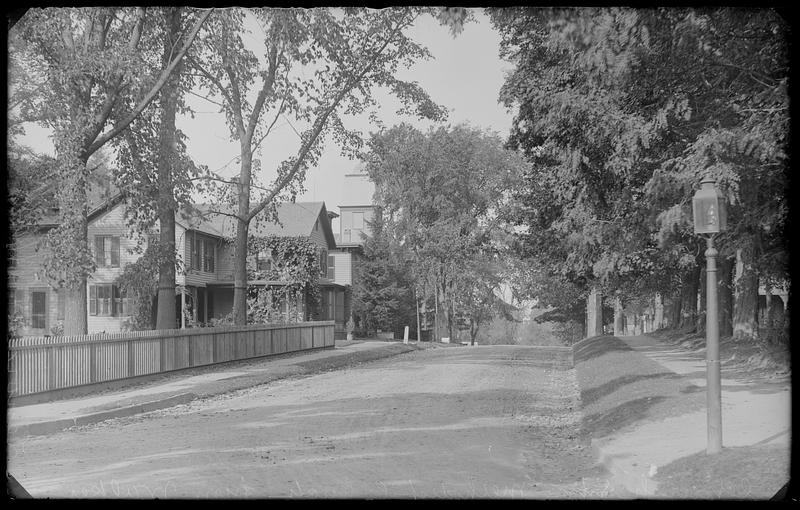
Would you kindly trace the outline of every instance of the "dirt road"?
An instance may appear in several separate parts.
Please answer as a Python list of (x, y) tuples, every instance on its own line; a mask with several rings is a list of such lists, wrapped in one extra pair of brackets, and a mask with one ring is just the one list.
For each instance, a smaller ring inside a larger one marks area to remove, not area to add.
[(467, 348), (433, 349), (303, 378), (289, 379), (136, 417), (113, 420), (44, 437), (9, 438), (8, 469), (33, 497), (218, 498), (311, 497), (378, 498), (572, 498), (608, 496), (609, 486), (586, 444), (581, 443), (577, 433), (579, 423), (578, 390), (568, 351), (542, 347), (484, 346)]

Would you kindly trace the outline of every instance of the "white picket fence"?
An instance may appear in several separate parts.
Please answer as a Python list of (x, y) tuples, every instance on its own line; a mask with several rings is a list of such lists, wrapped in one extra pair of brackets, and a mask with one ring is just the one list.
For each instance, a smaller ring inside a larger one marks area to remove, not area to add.
[(290, 324), (162, 330), (78, 336), (26, 337), (9, 340), (9, 394), (13, 397), (127, 378), (225, 362), (334, 346), (334, 321), (317, 321)]

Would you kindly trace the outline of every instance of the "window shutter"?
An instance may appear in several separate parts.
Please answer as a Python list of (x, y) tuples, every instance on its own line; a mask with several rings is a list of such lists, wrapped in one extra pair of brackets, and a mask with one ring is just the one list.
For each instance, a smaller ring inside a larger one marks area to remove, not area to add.
[(111, 267), (119, 267), (120, 263), (120, 238), (115, 236), (110, 238), (111, 240)]
[(193, 235), (193, 242), (194, 250), (192, 258), (192, 268), (198, 270), (202, 270), (202, 240), (198, 238), (196, 232)]
[(89, 307), (90, 311), (90, 315), (97, 315), (97, 286), (92, 285), (90, 288), (90, 305)]
[(332, 255), (328, 255), (327, 260), (328, 267), (327, 268), (327, 277), (332, 280), (335, 279), (335, 257)]
[(95, 261), (97, 266), (102, 268), (105, 264), (104, 236), (95, 236)]
[(15, 305), (14, 313), (24, 317), (24, 312), (25, 290), (15, 290), (14, 293), (15, 298), (14, 301), (14, 307)]

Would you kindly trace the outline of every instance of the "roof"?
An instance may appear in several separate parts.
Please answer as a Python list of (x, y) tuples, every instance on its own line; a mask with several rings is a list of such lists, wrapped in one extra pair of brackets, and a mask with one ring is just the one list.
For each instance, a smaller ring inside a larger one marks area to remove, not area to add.
[[(114, 185), (105, 167), (98, 167), (89, 175), (87, 190), (87, 201), (88, 219), (91, 220), (99, 214), (114, 207), (122, 201), (122, 195), (118, 188)], [(53, 203), (49, 210), (43, 213), (37, 224), (40, 227), (53, 227), (58, 225), (60, 221), (57, 204)], [(46, 197), (50, 197), (55, 194), (55, 190), (58, 184), (56, 180), (52, 179), (44, 183), (36, 190), (31, 192)]]
[[(258, 214), (250, 226), (249, 232), (253, 235), (259, 236), (294, 237), (307, 237), (311, 235), (318, 219), (323, 218), (328, 220), (322, 222), (327, 242), (331, 246), (335, 246), (335, 242), (324, 202), (300, 202), (290, 203), (277, 204), (278, 223), (267, 221), (263, 213)], [(212, 212), (212, 211), (233, 212), (233, 207), (213, 206), (209, 204), (198, 204), (186, 208), (182, 208), (176, 220), (188, 228), (220, 237), (234, 237), (236, 230), (236, 220), (232, 216)]]

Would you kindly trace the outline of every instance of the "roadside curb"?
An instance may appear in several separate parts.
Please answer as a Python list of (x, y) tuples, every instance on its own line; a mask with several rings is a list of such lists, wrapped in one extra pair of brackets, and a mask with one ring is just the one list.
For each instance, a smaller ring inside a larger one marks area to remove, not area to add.
[(196, 399), (199, 396), (191, 392), (163, 399), (110, 410), (76, 417), (44, 422), (39, 422), (9, 427), (7, 435), (24, 435), (28, 436), (43, 435), (59, 432), (67, 428), (92, 424), (111, 419), (125, 417), (149, 412), (187, 403)]

